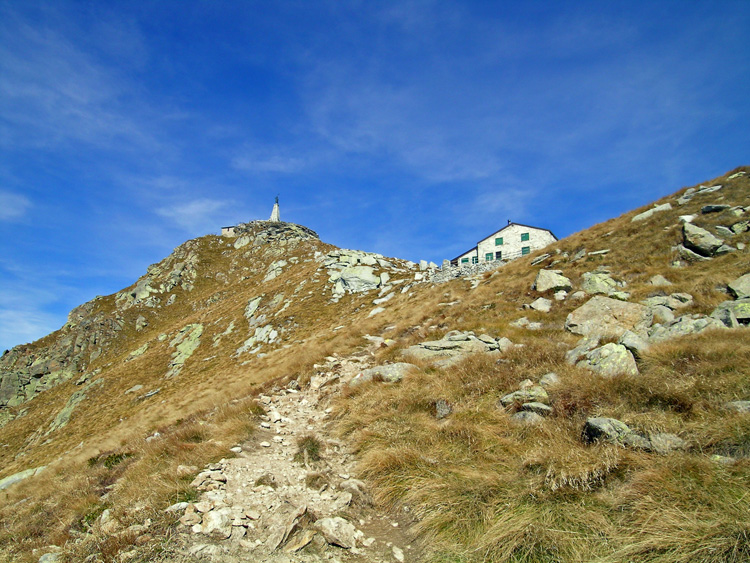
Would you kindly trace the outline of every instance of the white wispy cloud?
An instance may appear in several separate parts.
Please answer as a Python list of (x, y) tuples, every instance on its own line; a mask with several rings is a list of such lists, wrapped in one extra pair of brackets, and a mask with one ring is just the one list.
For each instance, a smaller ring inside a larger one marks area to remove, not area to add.
[(5, 191), (0, 191), (0, 221), (11, 221), (19, 219), (25, 215), (32, 205), (31, 201), (26, 197), (22, 195)]
[(201, 198), (163, 207), (156, 210), (157, 214), (171, 221), (182, 229), (193, 232), (199, 231), (205, 229), (211, 231), (215, 231), (219, 221), (219, 217), (226, 214), (225, 212), (232, 206), (230, 201), (205, 198)]

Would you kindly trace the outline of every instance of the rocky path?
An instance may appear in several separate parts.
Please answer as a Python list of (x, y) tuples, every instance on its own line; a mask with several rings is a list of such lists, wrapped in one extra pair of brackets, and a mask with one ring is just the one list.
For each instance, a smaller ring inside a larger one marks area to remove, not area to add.
[[(194, 484), (200, 492), (199, 501), (189, 504), (181, 503), (168, 510), (184, 512), (179, 525), (182, 561), (252, 561), (279, 563), (331, 561), (372, 562), (419, 561), (418, 548), (410, 544), (408, 534), (409, 514), (392, 515), (380, 512), (373, 506), (365, 484), (356, 478), (355, 459), (345, 444), (330, 435), (330, 400), (340, 392), (341, 387), (368, 366), (369, 353), (344, 359), (329, 357), (305, 389), (287, 388), (258, 398), (266, 413), (252, 439), (232, 449), (238, 456), (209, 466), (196, 477)], [(299, 448), (303, 441), (308, 447)]]

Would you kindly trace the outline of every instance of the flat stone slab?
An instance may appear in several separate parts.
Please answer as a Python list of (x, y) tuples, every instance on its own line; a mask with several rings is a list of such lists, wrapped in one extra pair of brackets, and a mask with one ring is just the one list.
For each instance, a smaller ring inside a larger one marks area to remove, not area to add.
[(643, 305), (625, 302), (605, 296), (595, 296), (586, 303), (569, 314), (564, 327), (571, 332), (585, 336), (619, 337), (627, 330), (644, 334), (653, 321), (653, 312)]

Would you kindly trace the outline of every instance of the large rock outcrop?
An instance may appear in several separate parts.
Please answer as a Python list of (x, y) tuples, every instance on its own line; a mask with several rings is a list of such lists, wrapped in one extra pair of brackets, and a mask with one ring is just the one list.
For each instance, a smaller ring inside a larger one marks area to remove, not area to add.
[(620, 337), (625, 331), (629, 330), (638, 334), (645, 333), (653, 320), (653, 314), (648, 307), (638, 304), (625, 302), (602, 296), (595, 296), (586, 303), (569, 314), (564, 327), (571, 332), (585, 336)]

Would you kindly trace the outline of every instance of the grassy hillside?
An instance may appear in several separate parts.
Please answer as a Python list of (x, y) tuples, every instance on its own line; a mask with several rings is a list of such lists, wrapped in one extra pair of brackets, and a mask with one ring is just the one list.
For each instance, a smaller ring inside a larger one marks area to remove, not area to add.
[[(370, 317), (378, 291), (348, 294), (335, 301), (323, 257), (334, 248), (314, 238), (235, 247), (234, 240), (211, 236), (191, 241), (151, 270), (154, 286), (165, 281), (177, 262), (195, 260), (193, 281), (171, 289), (175, 303), (166, 306), (167, 293), (155, 294), (162, 301), (154, 307), (141, 302), (126, 306), (123, 296), (108, 296), (94, 301), (95, 312), (123, 323), (115, 339), (85, 367), (89, 378), (73, 378), (12, 409), (13, 419), (0, 429), (0, 477), (45, 465), (45, 471), (0, 493), (0, 553), (12, 561), (36, 561), (44, 545), (64, 545), (71, 561), (90, 553), (111, 562), (138, 538), (92, 533), (91, 524), (109, 507), (125, 522), (151, 518), (155, 525), (139, 539), (140, 561), (155, 560), (168, 550), (177, 517), (162, 512), (170, 503), (196, 498), (190, 483), (199, 467), (232, 455), (228, 448), (251, 434), (262, 411), (254, 399), (263, 390), (295, 380), (304, 386), (327, 355), (348, 356), (365, 348), (367, 334), (389, 339), (373, 358), (376, 364), (402, 360), (403, 349), (458, 329), (508, 338), (519, 346), (501, 354), (473, 354), (448, 367), (417, 360), (418, 371), (398, 384), (368, 383), (353, 387), (337, 399), (335, 414), (340, 435), (355, 446), (362, 471), (382, 507), (413, 515), (412, 532), (430, 561), (743, 561), (750, 560), (747, 485), (750, 475), (750, 415), (726, 411), (726, 402), (750, 399), (750, 332), (745, 328), (712, 330), (652, 345), (638, 359), (639, 376), (605, 378), (567, 363), (564, 356), (581, 338), (564, 329), (566, 316), (589, 298), (554, 300), (549, 314), (521, 308), (542, 295), (531, 288), (541, 268), (560, 269), (578, 291), (585, 273), (604, 268), (624, 283), (633, 303), (664, 291), (648, 282), (657, 273), (671, 281), (666, 293), (689, 293), (694, 300), (678, 314), (707, 314), (728, 298), (725, 284), (750, 271), (747, 247), (701, 262), (679, 263), (680, 215), (694, 214), (693, 224), (709, 229), (747, 219), (728, 210), (701, 214), (708, 203), (750, 207), (750, 168), (739, 168), (705, 185), (722, 185), (721, 190), (697, 195), (681, 206), (675, 202), (685, 189), (654, 203), (671, 203), (673, 208), (633, 223), (631, 218), (652, 205), (587, 229), (483, 276), (477, 287), (462, 279), (439, 285), (421, 282), (401, 292), (416, 276), (406, 263), (391, 259), (394, 294), (380, 313)], [(685, 441), (688, 448), (665, 455), (603, 443), (588, 445), (580, 437), (587, 417), (614, 417), (645, 434), (673, 433)], [(515, 410), (497, 408), (498, 398), (553, 371), (561, 382), (548, 390), (552, 414), (537, 425), (518, 425), (511, 418)], [(201, 325), (199, 344), (176, 375), (166, 378), (187, 327)], [(269, 324), (279, 331), (278, 340), (260, 345), (260, 352), (238, 352), (256, 328)], [(85, 397), (73, 405), (67, 423), (56, 429), (55, 422), (79, 390)], [(434, 407), (439, 399), (452, 406), (450, 416), (437, 420)], [(257, 326), (245, 314), (247, 305), (260, 296)], [(750, 231), (726, 238), (735, 248), (750, 243)], [(543, 325), (538, 331), (510, 324), (523, 316)], [(73, 329), (65, 328), (30, 346), (41, 348)], [(268, 274), (281, 259), (287, 262), (275, 278)], [(550, 257), (531, 266), (544, 252)]]

